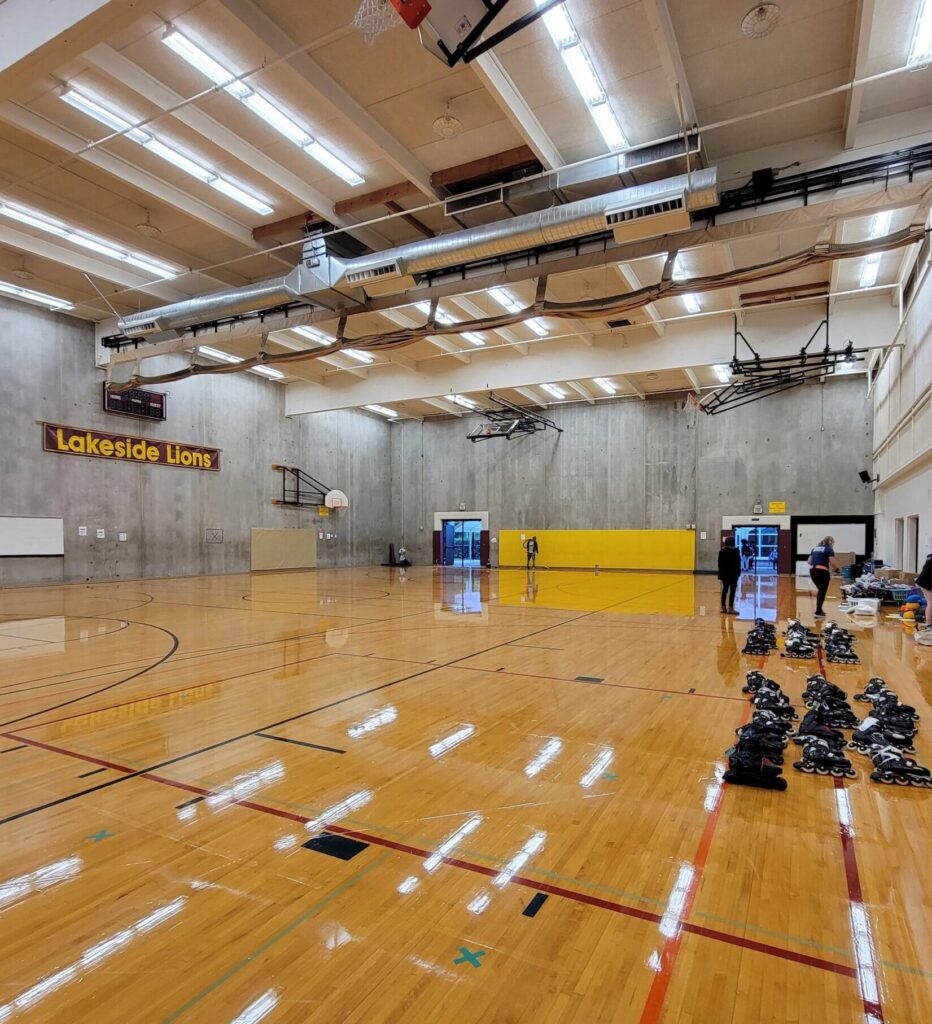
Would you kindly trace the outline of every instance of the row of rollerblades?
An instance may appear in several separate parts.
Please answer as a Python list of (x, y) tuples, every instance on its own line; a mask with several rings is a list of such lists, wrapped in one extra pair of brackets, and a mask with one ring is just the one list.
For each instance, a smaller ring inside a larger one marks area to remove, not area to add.
[(784, 631), (785, 641), (783, 656), (792, 659), (807, 659), (814, 658), (819, 645), (819, 637), (796, 619), (788, 619), (786, 631)]
[(800, 760), (794, 763), (794, 768), (804, 773), (828, 775), (853, 778), (857, 775), (849, 759), (845, 756), (846, 740), (840, 729), (853, 729), (860, 723), (847, 702), (847, 693), (818, 674), (808, 677), (803, 699), (808, 709), (793, 739), (803, 748)]
[(782, 776), (782, 766), (789, 733), (793, 730), (792, 721), (798, 716), (779, 686), (760, 672), (748, 672), (744, 691), (750, 694), (755, 708), (749, 723), (736, 729), (737, 743), (728, 752), (729, 766), (723, 777), (726, 782), (768, 789), (785, 790), (788, 784)]
[(827, 661), (831, 663), (844, 664), (861, 664), (854, 650), (854, 635), (833, 622), (828, 622), (823, 625), (821, 638)]
[(742, 653), (760, 656), (768, 656), (772, 650), (777, 649), (776, 630), (775, 625), (760, 618), (756, 618), (753, 626), (749, 632)]
[(914, 707), (900, 703), (898, 696), (888, 687), (882, 678), (873, 677), (865, 686), (862, 692), (854, 694), (854, 700), (872, 704), (871, 712), (852, 735), (849, 747), (870, 757), (875, 767), (869, 778), (880, 783), (932, 788), (932, 772), (904, 754), (914, 752), (913, 740), (918, 730), (919, 715)]

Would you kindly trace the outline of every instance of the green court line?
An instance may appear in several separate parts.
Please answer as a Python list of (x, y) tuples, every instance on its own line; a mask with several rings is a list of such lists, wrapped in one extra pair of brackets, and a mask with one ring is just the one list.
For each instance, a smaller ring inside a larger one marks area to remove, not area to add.
[(171, 1014), (163, 1019), (162, 1024), (172, 1024), (206, 997), (306, 921), (314, 916), (364, 877), (389, 856), (389, 851), (385, 851), (374, 859), (371, 863), (334, 888), (291, 922), (285, 926), (214, 981), (208, 985)]
[[(757, 926), (745, 921), (723, 917), (696, 910), (692, 916), (729, 926), (739, 933), (748, 932), (852, 959), (851, 950), (833, 946), (810, 939)], [(663, 908), (667, 901), (534, 866), (531, 873), (542, 878), (574, 885), (625, 900)], [(430, 848), (436, 843), (435, 839), (354, 818), (345, 818), (345, 823), (375, 834), (394, 838), (402, 842), (413, 843)], [(932, 978), (932, 971), (890, 961), (881, 960), (882, 967), (925, 978)], [(491, 864), (500, 867), (506, 863), (505, 859), (463, 847), (460, 852), (474, 860)], [(320, 811), (308, 805), (275, 797), (275, 804), (313, 816)], [(196, 777), (189, 777), (188, 781), (211, 790), (215, 783)], [(85, 751), (109, 760), (110, 753), (90, 750)]]

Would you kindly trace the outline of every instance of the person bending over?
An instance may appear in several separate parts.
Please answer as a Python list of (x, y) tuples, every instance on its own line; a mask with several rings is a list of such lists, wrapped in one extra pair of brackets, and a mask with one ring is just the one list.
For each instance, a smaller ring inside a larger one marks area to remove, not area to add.
[(735, 545), (734, 538), (728, 537), (718, 555), (718, 579), (722, 582), (721, 609), (722, 614), (737, 614), (734, 605), (737, 585), (742, 569), (742, 557)]
[(830, 581), (832, 571), (835, 567), (834, 558), (834, 538), (828, 535), (815, 547), (811, 550), (808, 562), (810, 569), (810, 577), (817, 589), (817, 600), (815, 614), (815, 618), (825, 618), (823, 605)]

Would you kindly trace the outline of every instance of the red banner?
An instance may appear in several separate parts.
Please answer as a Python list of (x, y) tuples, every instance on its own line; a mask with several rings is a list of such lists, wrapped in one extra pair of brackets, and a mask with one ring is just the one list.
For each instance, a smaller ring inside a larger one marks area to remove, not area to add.
[(220, 471), (220, 449), (190, 444), (101, 431), (48, 423), (42, 423), (45, 451), (126, 462), (165, 465), (205, 471)]

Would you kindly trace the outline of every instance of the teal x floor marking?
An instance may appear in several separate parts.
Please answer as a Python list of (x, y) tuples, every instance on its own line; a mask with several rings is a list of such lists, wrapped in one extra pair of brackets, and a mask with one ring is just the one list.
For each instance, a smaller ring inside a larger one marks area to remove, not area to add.
[(601, 777), (609, 781), (617, 781), (617, 775), (609, 772), (603, 772)]
[(453, 964), (469, 963), (474, 967), (478, 967), (482, 966), (479, 959), (486, 954), (486, 950), (478, 950), (474, 952), (469, 951), (467, 947), (460, 947), (459, 950), (462, 956), (453, 960)]
[(94, 834), (87, 835), (83, 838), (96, 842), (95, 843), (114, 836), (114, 834), (109, 832), (106, 828), (104, 828)]

